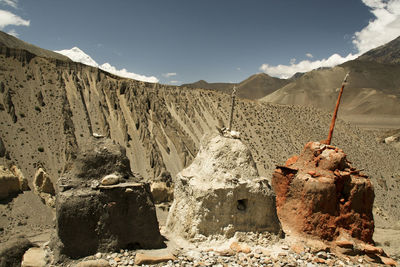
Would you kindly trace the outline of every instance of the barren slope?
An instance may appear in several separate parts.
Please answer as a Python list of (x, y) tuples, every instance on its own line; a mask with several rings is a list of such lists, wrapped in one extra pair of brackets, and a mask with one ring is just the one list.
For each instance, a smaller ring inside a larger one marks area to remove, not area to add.
[(331, 69), (315, 70), (307, 73), (295, 81), (267, 96), (260, 101), (284, 104), (310, 106), (332, 111), (334, 107), (342, 81), (346, 73), (350, 71), (350, 76), (344, 92), (340, 108), (340, 114), (347, 115), (366, 115), (369, 117), (379, 117), (383, 118), (388, 117), (395, 119), (400, 123), (400, 75), (400, 65), (391, 65), (376, 63), (357, 61), (351, 61)]
[(370, 51), (355, 60), (350, 61), (333, 68), (313, 70), (309, 72), (278, 90), (266, 96), (260, 101), (275, 103), (318, 107), (319, 108), (332, 111), (336, 102), (337, 96), (342, 83), (343, 79), (347, 72), (351, 72), (344, 92), (340, 109), (341, 114), (348, 120), (361, 125), (365, 124), (378, 125), (380, 120), (383, 127), (390, 125), (397, 128), (400, 123), (400, 64), (398, 64), (398, 56), (400, 49), (400, 37), (395, 40), (385, 45)]
[(57, 59), (67, 61), (71, 61), (69, 58), (55, 52), (43, 49), (34, 45), (25, 42), (15, 37), (0, 31), (0, 47), (5, 47), (15, 49), (22, 49), (27, 51), (33, 54), (43, 57)]
[[(0, 165), (14, 162), (31, 182), (37, 168), (42, 165), (55, 181), (68, 158), (73, 156), (93, 133), (108, 136), (126, 148), (133, 170), (140, 173), (147, 180), (151, 180), (165, 170), (174, 175), (190, 163), (197, 152), (200, 140), (204, 133), (215, 130), (216, 126), (227, 125), (231, 101), (229, 95), (209, 90), (191, 89), (147, 83), (117, 77), (100, 70), (77, 63), (39, 57), (23, 50), (2, 48), (0, 58), (0, 136), (8, 155), (0, 158)], [(281, 164), (293, 154), (298, 154), (305, 143), (311, 140), (320, 140), (326, 138), (330, 115), (310, 107), (288, 106), (256, 102), (248, 100), (238, 100), (233, 128), (242, 132), (242, 139), (250, 148), (261, 175), (269, 177), (277, 164)], [(399, 202), (400, 179), (399, 150), (377, 142), (375, 136), (339, 121), (332, 142), (346, 151), (354, 166), (364, 169), (373, 180), (376, 192), (375, 215), (378, 226), (394, 226), (400, 219), (400, 208), (393, 203)]]
[(366, 61), (372, 61), (381, 63), (392, 64), (396, 64), (400, 63), (400, 36), (386, 44), (371, 50), (367, 52), (358, 58), (359, 60)]

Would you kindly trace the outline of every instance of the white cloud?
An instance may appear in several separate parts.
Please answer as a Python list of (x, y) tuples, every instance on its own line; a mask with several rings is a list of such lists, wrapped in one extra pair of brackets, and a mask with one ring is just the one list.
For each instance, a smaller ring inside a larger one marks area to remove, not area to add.
[(291, 65), (295, 64), (296, 60), (296, 58), (292, 58), (291, 60), (290, 58), (290, 63)]
[(128, 71), (124, 68), (120, 70), (116, 69), (113, 65), (112, 67), (109, 63), (105, 63), (101, 65), (100, 64), (99, 68), (106, 71), (114, 74), (119, 76), (133, 79), (148, 82), (153, 83), (157, 83), (160, 81), (154, 76), (146, 76), (134, 73)]
[(8, 11), (4, 10), (0, 10), (0, 29), (2, 29), (7, 26), (9, 25), (24, 26), (28, 26), (30, 25), (30, 21), (29, 20), (25, 20), (18, 16)]
[(18, 4), (18, 0), (0, 0), (0, 3), (10, 6), (14, 8), (17, 8)]
[(364, 53), (371, 49), (375, 48), (388, 42), (394, 39), (400, 35), (400, 0), (391, 0), (387, 1), (381, 0), (362, 0), (363, 3), (371, 9), (371, 13), (373, 13), (376, 18), (370, 21), (368, 25), (360, 31), (355, 33), (354, 36), (353, 42), (356, 47), (360, 53)]
[(182, 83), (182, 81), (173, 80), (168, 82), (170, 84), (176, 85)]
[(13, 37), (18, 37), (19, 35), (16, 31), (15, 29), (12, 29), (7, 32), (9, 35), (15, 36)]
[[(335, 54), (326, 59), (316, 60), (314, 61), (304, 60), (296, 64), (296, 63), (291, 60), (291, 65), (282, 65), (272, 66), (268, 64), (262, 64), (260, 70), (272, 76), (283, 78), (288, 78), (298, 72), (305, 72), (322, 67), (331, 67), (356, 58), (369, 50), (384, 44), (394, 39), (400, 35), (400, 0), (360, 0), (371, 9), (371, 13), (375, 16), (375, 19), (369, 21), (368, 25), (358, 32), (355, 32), (353, 36), (353, 43), (358, 51), (356, 54), (350, 54), (345, 57)], [(312, 54), (308, 53), (305, 55), (312, 59)]]
[(178, 73), (174, 73), (170, 72), (172, 73), (166, 73), (162, 74), (163, 77), (168, 78), (174, 76), (178, 75), (176, 74)]
[(313, 58), (313, 55), (310, 53), (306, 53), (305, 55), (309, 58)]
[(305, 72), (322, 67), (332, 67), (336, 65), (340, 64), (349, 60), (355, 59), (358, 56), (350, 54), (345, 57), (343, 57), (337, 54), (335, 54), (326, 59), (318, 60), (314, 61), (304, 60), (298, 63), (294, 63), (289, 65), (283, 65), (271, 66), (267, 64), (263, 64), (259, 69), (272, 76), (283, 78), (289, 78), (298, 72)]
[(129, 71), (124, 68), (119, 70), (115, 67), (108, 63), (103, 63), (105, 64), (100, 65), (87, 54), (77, 47), (73, 47), (72, 49), (60, 50), (55, 52), (62, 54), (70, 58), (71, 60), (95, 67), (97, 67), (103, 70), (119, 76), (133, 79), (147, 82), (156, 83), (160, 81), (154, 76), (147, 76), (134, 73)]

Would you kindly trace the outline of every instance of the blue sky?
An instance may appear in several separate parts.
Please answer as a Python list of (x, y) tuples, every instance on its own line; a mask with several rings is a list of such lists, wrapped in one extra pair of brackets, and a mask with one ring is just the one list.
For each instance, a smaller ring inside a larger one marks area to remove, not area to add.
[(107, 62), (118, 69), (124, 68), (130, 72), (147, 76), (155, 76), (160, 83), (179, 84), (203, 79), (210, 82), (238, 82), (255, 73), (264, 72), (276, 77), (290, 77), (295, 71), (306, 71), (315, 67), (334, 65), (353, 58), (359, 54), (393, 39), (400, 35), (400, 0), (277, 0), (273, 1), (263, 0), (204, 0), (200, 1), (182, 0), (137, 0), (131, 1), (113, 0), (58, 1), (52, 0), (0, 0), (0, 30), (11, 33), (28, 42), (50, 50), (60, 50), (78, 47), (100, 64)]

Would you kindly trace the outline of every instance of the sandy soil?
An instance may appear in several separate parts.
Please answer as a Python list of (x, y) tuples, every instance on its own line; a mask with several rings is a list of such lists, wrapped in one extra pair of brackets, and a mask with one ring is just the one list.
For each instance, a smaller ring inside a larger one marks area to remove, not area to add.
[(49, 233), (54, 230), (54, 224), (53, 222), (54, 214), (52, 210), (41, 202), (38, 196), (31, 191), (26, 191), (10, 201), (11, 202), (2, 202), (0, 205), (0, 228), (3, 229), (0, 233), (0, 242), (6, 241), (11, 237), (22, 234), (32, 240), (30, 241), (39, 244), (48, 241)]
[(379, 246), (383, 248), (385, 252), (392, 256), (396, 256), (398, 259), (400, 256), (400, 226), (396, 228), (398, 229), (391, 229), (375, 228), (374, 238), (374, 242), (375, 240), (377, 246)]

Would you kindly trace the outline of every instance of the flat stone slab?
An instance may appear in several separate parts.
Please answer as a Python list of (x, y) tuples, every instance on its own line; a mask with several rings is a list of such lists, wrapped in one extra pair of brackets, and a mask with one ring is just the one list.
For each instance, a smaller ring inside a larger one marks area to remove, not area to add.
[(96, 260), (89, 260), (78, 263), (75, 267), (108, 267), (110, 266), (109, 262), (103, 259), (100, 259)]
[(112, 185), (101, 185), (97, 187), (100, 189), (106, 189), (123, 188), (130, 188), (137, 187), (141, 187), (144, 185), (141, 183), (131, 183), (128, 182), (124, 183), (120, 183)]
[(41, 248), (37, 247), (33, 247), (26, 251), (23, 257), (23, 260), (21, 264), (21, 267), (45, 267), (46, 265), (46, 255), (45, 251)]
[(135, 265), (150, 264), (156, 264), (164, 262), (172, 261), (176, 260), (176, 257), (171, 254), (169, 254), (158, 256), (150, 255), (141, 253), (137, 253), (135, 259)]

